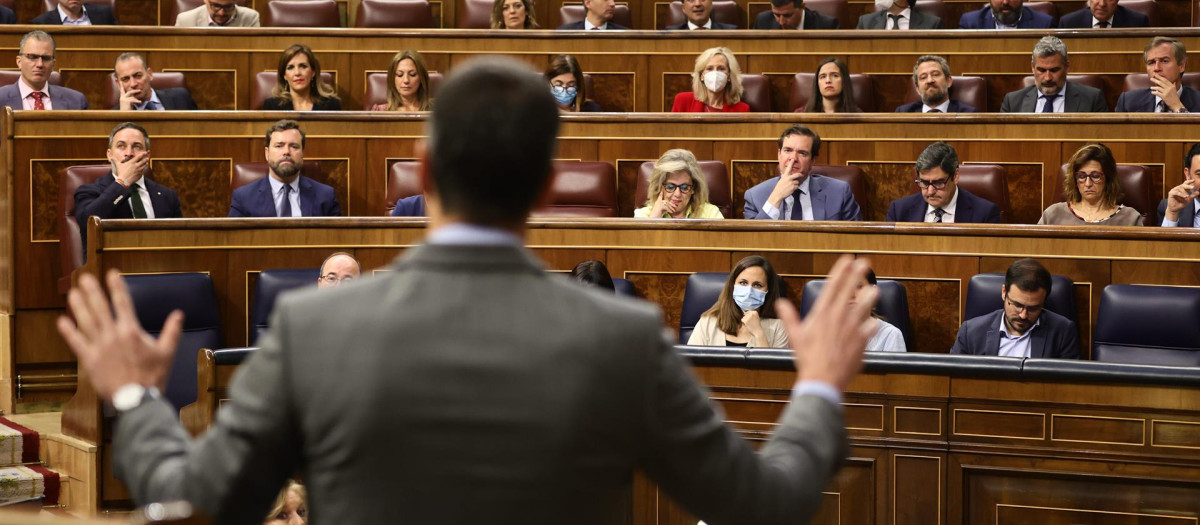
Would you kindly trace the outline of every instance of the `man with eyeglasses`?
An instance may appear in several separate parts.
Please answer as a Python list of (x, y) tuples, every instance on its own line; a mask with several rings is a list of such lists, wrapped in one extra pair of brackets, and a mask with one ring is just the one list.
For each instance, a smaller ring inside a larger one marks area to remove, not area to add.
[(317, 282), (318, 288), (328, 288), (350, 283), (359, 278), (361, 273), (361, 267), (358, 261), (350, 254), (346, 252), (336, 252), (328, 257), (322, 264)]
[(0, 88), (0, 106), (6, 106), (18, 110), (71, 110), (90, 109), (84, 94), (69, 88), (48, 84), (54, 68), (56, 46), (51, 36), (43, 31), (37, 30), (28, 33), (22, 37), (16, 63), (22, 74), (17, 82)]
[(260, 27), (260, 16), (256, 10), (238, 5), (236, 0), (204, 0), (204, 5), (195, 8), (178, 14), (176, 19), (175, 26), (180, 27)]
[(1051, 274), (1035, 259), (1022, 259), (1013, 263), (1007, 270), (1001, 295), (1004, 307), (989, 314), (967, 320), (961, 326), (950, 354), (988, 355), (1006, 357), (1017, 357), (1078, 359), (1080, 353), (1078, 331), (1075, 322), (1043, 308), (1052, 287)]
[(957, 188), (959, 160), (956, 150), (947, 143), (939, 141), (928, 146), (917, 159), (915, 183), (919, 189), (917, 193), (892, 201), (887, 211), (886, 220), (892, 222), (962, 223), (1002, 223), (999, 209), (994, 203), (974, 195), (962, 188)]
[(744, 219), (777, 220), (811, 220), (862, 221), (861, 211), (848, 184), (840, 180), (812, 173), (814, 161), (819, 155), (821, 140), (816, 132), (804, 126), (796, 125), (785, 130), (777, 142), (779, 175), (746, 190), (743, 214)]
[(111, 7), (105, 5), (85, 3), (84, 0), (58, 0), (56, 8), (46, 12), (34, 18), (30, 23), (36, 25), (74, 25), (78, 26), (97, 25), (119, 25)]

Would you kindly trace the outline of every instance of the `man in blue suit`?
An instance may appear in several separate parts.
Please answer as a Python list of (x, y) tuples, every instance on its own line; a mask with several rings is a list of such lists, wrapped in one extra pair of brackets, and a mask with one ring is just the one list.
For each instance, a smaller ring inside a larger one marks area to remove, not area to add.
[(1192, 146), (1185, 157), (1184, 182), (1170, 190), (1166, 199), (1162, 200), (1157, 208), (1160, 226), (1167, 227), (1200, 228), (1200, 182), (1200, 142)]
[(341, 215), (340, 206), (331, 187), (304, 177), (300, 173), (303, 162), (303, 151), (306, 136), (294, 120), (280, 120), (267, 129), (265, 154), (269, 169), (269, 176), (237, 189), (233, 193), (229, 217), (335, 217)]
[(584, 0), (584, 7), (586, 11), (585, 19), (580, 21), (559, 26), (557, 30), (626, 30), (630, 28), (611, 22), (615, 14), (615, 0)]
[(119, 25), (111, 8), (105, 5), (93, 4), (85, 4), (83, 0), (58, 0), (56, 9), (48, 11), (34, 18), (30, 23), (36, 25)]
[(390, 216), (403, 217), (422, 217), (427, 216), (425, 198), (424, 194), (420, 194), (402, 198), (397, 200)]
[(1086, 7), (1063, 16), (1059, 22), (1059, 28), (1127, 28), (1150, 27), (1150, 22), (1146, 15), (1118, 5), (1118, 0), (1088, 0)]
[(1054, 18), (1049, 15), (1037, 12), (1023, 6), (1024, 0), (990, 0), (990, 5), (984, 7), (977, 11), (972, 11), (962, 14), (959, 25), (959, 29), (1045, 29), (1053, 27)]
[(959, 160), (955, 149), (947, 143), (939, 141), (930, 145), (921, 153), (916, 162), (917, 183), (920, 192), (890, 202), (886, 218), (890, 222), (967, 223), (1001, 223), (1000, 211), (994, 203), (974, 195), (962, 188), (957, 188)]
[(686, 21), (680, 24), (667, 26), (666, 29), (671, 30), (725, 29), (737, 29), (736, 25), (723, 23), (715, 21), (711, 17), (713, 6), (712, 0), (682, 0), (682, 8)]
[(925, 55), (918, 58), (913, 70), (913, 83), (920, 100), (897, 107), (896, 112), (932, 113), (978, 112), (973, 106), (951, 99), (948, 93), (953, 81), (948, 63), (944, 58), (934, 55)]
[(823, 220), (862, 221), (861, 212), (848, 184), (839, 180), (811, 173), (814, 159), (819, 155), (820, 137), (816, 132), (804, 126), (796, 125), (785, 130), (777, 142), (780, 175), (767, 180), (746, 191), (743, 218), (748, 219), (779, 220)]
[(6, 106), (18, 110), (76, 110), (89, 108), (88, 102), (82, 93), (65, 87), (49, 85), (49, 80), (54, 69), (56, 46), (51, 36), (44, 31), (36, 30), (28, 33), (22, 37), (16, 62), (21, 74), (17, 82), (0, 88), (0, 106)]
[(1190, 87), (1182, 85), (1182, 77), (1186, 67), (1187, 53), (1185, 45), (1175, 38), (1159, 36), (1152, 39), (1144, 49), (1143, 57), (1151, 87), (1129, 91), (1120, 94), (1114, 112), (1200, 113), (1200, 92)]
[(1032, 259), (1023, 259), (1015, 262), (1008, 268), (1002, 290), (1003, 308), (991, 313), (968, 320), (961, 325), (951, 354), (986, 355), (1006, 357), (1078, 359), (1080, 354), (1078, 330), (1074, 322), (1056, 313), (1044, 310), (1044, 304), (1052, 285), (1051, 274), (1039, 263)]

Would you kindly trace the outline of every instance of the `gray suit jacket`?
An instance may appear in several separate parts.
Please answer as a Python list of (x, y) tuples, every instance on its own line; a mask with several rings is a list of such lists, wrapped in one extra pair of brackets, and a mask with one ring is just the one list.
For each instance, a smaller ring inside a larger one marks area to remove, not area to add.
[[(208, 27), (209, 20), (206, 6), (202, 5), (198, 7), (178, 14), (175, 22), (175, 26), (180, 27)], [(233, 21), (227, 27), (260, 27), (260, 15), (256, 10), (249, 8), (240, 6), (236, 6), (236, 10), (237, 14)]]
[[(1066, 97), (1064, 109), (1066, 113), (1083, 112), (1108, 112), (1108, 107), (1102, 92), (1096, 88), (1068, 81), (1066, 88)], [(1036, 111), (1038, 93), (1035, 85), (1006, 94), (1001, 107), (1001, 112), (1030, 113)]]
[[(944, 29), (943, 22), (939, 17), (912, 9), (910, 10), (911, 16), (909, 23), (911, 31), (912, 30)], [(860, 16), (856, 29), (886, 29), (888, 23), (887, 10), (870, 13)]]
[[(55, 110), (87, 110), (89, 106), (85, 96), (81, 93), (69, 88), (48, 84), (47, 89), (50, 95), (51, 107)], [(0, 106), (8, 106), (18, 111), (24, 108), (18, 85), (19, 81), (0, 87)]]
[(385, 275), (315, 295), (303, 292), (282, 296), (260, 350), (242, 366), (212, 429), (193, 444), (166, 402), (149, 401), (119, 417), (114, 434), (115, 472), (140, 503), (184, 497), (221, 524), (259, 524), (285, 478), (299, 471), (308, 487), (310, 521), (346, 524), (390, 523), (398, 516), (411, 523), (593, 524), (621, 522), (627, 516), (633, 469), (640, 467), (683, 506), (710, 523), (801, 523), (813, 514), (846, 446), (840, 409), (817, 396), (800, 396), (785, 410), (770, 442), (757, 454), (723, 423), (683, 360), (663, 337), (661, 315), (655, 308), (591, 290), (546, 273), (529, 251), (513, 247), (445, 246), (424, 245), (412, 248)]

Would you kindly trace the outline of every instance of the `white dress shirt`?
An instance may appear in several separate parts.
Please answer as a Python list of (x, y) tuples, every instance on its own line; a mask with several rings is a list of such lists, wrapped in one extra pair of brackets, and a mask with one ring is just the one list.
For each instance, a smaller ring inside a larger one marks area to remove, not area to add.
[[(792, 220), (792, 215), (795, 205), (795, 194), (787, 196), (781, 204), (783, 209), (778, 209), (768, 201), (763, 206), (763, 212), (767, 214), (772, 220)], [(800, 204), (802, 208), (802, 219), (810, 221), (814, 219), (809, 188), (811, 179), (811, 175), (806, 177), (799, 187), (800, 195)]]
[(584, 30), (607, 30), (608, 21), (606, 21), (601, 25), (597, 26), (592, 24), (589, 19), (585, 17), (584, 22)]
[[(291, 190), (288, 195), (291, 205), (291, 217), (302, 217), (300, 206), (299, 191), (299, 177), (289, 184)], [(268, 177), (272, 191), (272, 197), (276, 210), (277, 217), (283, 204), (283, 198), (282, 189), (285, 184), (269, 174)]]
[[(1059, 92), (1053, 102), (1053, 112), (1060, 113), (1065, 113), (1065, 99), (1066, 91), (1068, 86), (1064, 84), (1063, 88)], [(1037, 101), (1035, 107), (1035, 112), (1039, 113), (1043, 112), (1046, 100), (1046, 96), (1038, 89)]]
[(63, 25), (83, 25), (88, 26), (92, 25), (86, 9), (82, 9), (82, 16), (78, 19), (71, 19), (67, 11), (64, 10), (60, 3), (57, 8)]
[(712, 29), (712, 18), (711, 15), (703, 26), (696, 25), (689, 20), (687, 24), (689, 30), (704, 29)]
[(1013, 336), (1008, 333), (1004, 313), (999, 322), (1000, 338), (998, 355), (1002, 357), (1020, 357), (1027, 358), (1031, 356), (1031, 333), (1040, 325), (1040, 318), (1023, 334), (1019, 336)]
[[(1092, 18), (1092, 28), (1101, 28), (1100, 25), (1101, 20), (1097, 19), (1094, 15)], [(1112, 19), (1105, 21), (1108, 25), (1106, 28), (1113, 28)]]
[(946, 113), (950, 112), (949, 111), (950, 100), (948, 96), (947, 98), (943, 103), (938, 105), (939, 106), (932, 107), (923, 104), (922, 113), (928, 113), (932, 109), (937, 109), (941, 111), (939, 112)]
[[(155, 218), (155, 215), (148, 190), (145, 184), (145, 178), (143, 177), (133, 184), (133, 188), (136, 188), (147, 218)], [(132, 212), (134, 207), (132, 198), (128, 198), (128, 204)]]
[[(910, 30), (911, 12), (911, 6), (910, 8), (906, 8), (896, 15), (900, 18), (896, 21), (899, 30)], [(885, 13), (885, 23), (884, 30), (894, 30), (892, 26), (892, 13)]]
[[(957, 187), (954, 194), (948, 203), (942, 207), (943, 212), (942, 221), (944, 223), (954, 223), (957, 200), (959, 193)], [(934, 212), (935, 207), (931, 205), (927, 204), (927, 210), (925, 216), (925, 223), (931, 223), (936, 222), (936, 216)]]

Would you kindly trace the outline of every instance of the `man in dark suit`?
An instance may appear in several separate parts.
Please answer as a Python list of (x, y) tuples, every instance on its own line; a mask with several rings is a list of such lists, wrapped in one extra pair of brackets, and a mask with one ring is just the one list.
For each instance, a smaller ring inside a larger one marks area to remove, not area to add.
[(992, 313), (968, 320), (962, 324), (950, 353), (1010, 357), (1078, 359), (1080, 354), (1078, 330), (1074, 322), (1058, 314), (1045, 310), (1044, 305), (1052, 285), (1051, 274), (1039, 263), (1032, 259), (1022, 259), (1013, 263), (1007, 270), (1002, 290), (1003, 308)]
[(72, 89), (48, 84), (56, 58), (56, 46), (51, 36), (43, 31), (36, 30), (28, 33), (22, 37), (16, 62), (21, 74), (17, 82), (0, 88), (0, 106), (6, 106), (18, 110), (69, 110), (88, 109), (89, 105), (84, 95)]
[(414, 195), (397, 200), (390, 216), (403, 217), (427, 217), (425, 195)]
[(153, 70), (146, 64), (144, 57), (135, 52), (126, 52), (118, 57), (114, 66), (114, 72), (121, 94), (118, 105), (112, 108), (122, 110), (197, 110), (197, 105), (186, 88), (181, 87), (158, 90), (152, 87)]
[(796, 125), (785, 130), (777, 142), (779, 175), (746, 190), (743, 217), (747, 219), (776, 220), (813, 220), (862, 221), (861, 211), (848, 184), (840, 180), (812, 173), (814, 160), (818, 157), (821, 143), (819, 135), (807, 127)]
[(1186, 67), (1187, 53), (1185, 45), (1175, 38), (1158, 36), (1151, 40), (1144, 50), (1143, 56), (1151, 86), (1150, 88), (1127, 91), (1119, 96), (1114, 112), (1154, 112), (1191, 113), (1200, 112), (1200, 92), (1190, 87), (1182, 85), (1182, 77)]
[(1087, 112), (1107, 112), (1108, 108), (1103, 93), (1099, 89), (1067, 81), (1069, 62), (1066, 46), (1061, 40), (1053, 36), (1045, 36), (1035, 45), (1031, 64), (1035, 81), (1034, 85), (1006, 94), (1001, 107), (1001, 112), (1042, 113)]
[(12, 9), (5, 6), (0, 6), (0, 24), (16, 24), (16, 18), (15, 14)]
[(228, 217), (334, 217), (341, 216), (340, 204), (332, 187), (315, 181), (300, 174), (304, 160), (305, 135), (296, 122), (291, 120), (280, 120), (267, 129), (265, 154), (268, 165), (268, 176), (234, 190)]
[(889, 8), (860, 16), (856, 29), (883, 30), (927, 30), (944, 28), (942, 20), (935, 15), (923, 13), (915, 9), (909, 0), (893, 0)]
[(148, 134), (143, 127), (131, 122), (126, 122), (116, 126), (110, 134), (106, 155), (112, 167), (110, 175), (102, 177), (92, 184), (80, 186), (74, 193), (75, 218), (80, 228), (82, 245), (86, 256), (87, 222), (89, 217), (96, 216), (102, 219), (157, 218), (182, 218), (181, 206), (176, 192), (147, 178), (151, 159)]
[(58, 0), (58, 5), (56, 9), (43, 13), (32, 20), (30, 24), (39, 25), (118, 25), (119, 23), (110, 7), (98, 4), (85, 4), (83, 0)]
[(841, 24), (837, 19), (820, 13), (806, 7), (803, 0), (771, 0), (770, 10), (758, 14), (753, 25), (753, 29), (770, 30), (784, 29), (793, 30), (800, 28), (806, 30), (816, 30), (839, 29)]
[(976, 108), (969, 105), (950, 98), (948, 93), (953, 81), (948, 63), (943, 57), (932, 55), (920, 56), (913, 70), (913, 83), (920, 100), (897, 107), (896, 112), (944, 113), (957, 112), (977, 112)]
[(712, 0), (682, 0), (682, 10), (685, 17), (686, 21), (680, 24), (667, 26), (666, 30), (687, 30), (710, 29), (737, 29), (736, 25), (718, 22), (712, 19), (711, 15), (713, 8)]
[(1050, 15), (1044, 14), (1023, 6), (1024, 0), (989, 0), (990, 5), (984, 7), (977, 11), (971, 11), (964, 13), (960, 19), (959, 29), (1045, 29), (1052, 28), (1054, 20)]
[(615, 0), (584, 0), (584, 6), (587, 13), (584, 20), (559, 26), (558, 30), (628, 30), (629, 28), (612, 22), (615, 12)]
[(171, 406), (154, 391), (164, 383), (183, 324), (179, 312), (169, 316), (158, 340), (141, 331), (119, 272), (107, 275), (117, 313), (115, 321), (97, 279), (89, 274), (70, 295), (76, 323), (63, 317), (58, 325), (100, 397), (119, 413), (113, 428), (113, 470), (139, 504), (184, 499), (216, 524), (259, 524), (288, 475), (301, 475), (307, 484), (310, 520), (355, 525), (403, 520), (426, 525), (480, 523), (504, 525), (609, 524), (627, 520), (635, 468), (642, 471), (685, 509), (710, 523), (804, 524), (824, 499), (821, 493), (847, 451), (840, 394), (861, 364), (877, 291), (850, 303), (868, 265), (845, 256), (836, 263), (815, 308), (803, 321), (786, 300), (775, 307), (796, 351), (797, 382), (771, 437), (757, 453), (722, 421), (688, 366), (662, 332), (662, 315), (655, 307), (551, 275), (523, 244), (528, 213), (551, 185), (559, 110), (544, 82), (517, 61), (497, 57), (456, 67), (442, 87), (428, 126), (428, 147), (416, 150), (432, 216), (426, 243), (407, 249), (386, 273), (334, 289), (299, 291), (281, 296), (260, 349), (241, 366), (220, 415), (204, 437), (192, 442)]
[(1143, 14), (1118, 5), (1118, 0), (1088, 0), (1088, 6), (1068, 14), (1060, 18), (1058, 28), (1129, 28), (1150, 27), (1149, 18)]
[(1160, 226), (1168, 227), (1200, 228), (1200, 183), (1200, 142), (1192, 146), (1184, 157), (1184, 182), (1170, 190), (1166, 199), (1162, 200), (1158, 206), (1157, 210)]
[(962, 188), (957, 188), (959, 160), (956, 150), (947, 143), (938, 141), (928, 146), (917, 159), (915, 169), (917, 176), (915, 181), (921, 192), (895, 200), (890, 203), (886, 218), (890, 222), (965, 223), (1001, 223), (1000, 210), (994, 203), (974, 195)]

